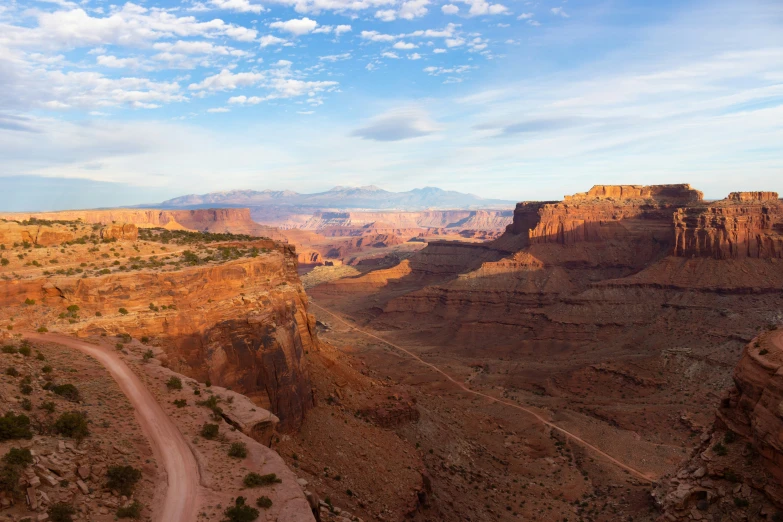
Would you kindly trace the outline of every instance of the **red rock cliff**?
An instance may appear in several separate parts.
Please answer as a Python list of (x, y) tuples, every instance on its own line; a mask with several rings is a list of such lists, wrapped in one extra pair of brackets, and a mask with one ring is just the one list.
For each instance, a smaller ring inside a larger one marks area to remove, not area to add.
[(759, 258), (783, 258), (783, 205), (774, 192), (738, 192), (730, 194), (728, 198), (710, 205), (681, 208), (674, 214), (675, 240), (675, 255), (682, 257), (710, 257), (718, 259)]

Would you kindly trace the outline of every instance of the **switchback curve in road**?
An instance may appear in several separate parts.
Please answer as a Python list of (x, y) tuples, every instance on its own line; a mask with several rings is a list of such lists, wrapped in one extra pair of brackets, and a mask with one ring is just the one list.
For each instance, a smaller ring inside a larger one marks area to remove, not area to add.
[(54, 343), (78, 350), (95, 358), (105, 367), (127, 397), (136, 411), (144, 434), (149, 441), (156, 456), (162, 463), (167, 475), (167, 484), (166, 493), (162, 505), (153, 506), (153, 520), (164, 522), (194, 522), (197, 516), (200, 475), (196, 459), (182, 434), (163, 410), (151, 393), (131, 369), (122, 361), (118, 355), (105, 348), (84, 342), (64, 335), (27, 333), (25, 337), (37, 341)]
[(469, 388), (463, 383), (456, 380), (435, 365), (425, 361), (411, 351), (349, 323), (335, 313), (313, 302), (311, 297), (310, 304), (334, 317), (349, 328), (394, 348), (402, 352), (438, 373), (465, 392), (521, 411), (531, 416), (542, 424), (561, 433), (569, 439), (593, 452), (614, 465), (626, 471), (636, 478), (646, 483), (651, 483), (655, 480), (647, 474), (615, 458), (573, 433), (545, 419), (533, 410), (519, 405)]

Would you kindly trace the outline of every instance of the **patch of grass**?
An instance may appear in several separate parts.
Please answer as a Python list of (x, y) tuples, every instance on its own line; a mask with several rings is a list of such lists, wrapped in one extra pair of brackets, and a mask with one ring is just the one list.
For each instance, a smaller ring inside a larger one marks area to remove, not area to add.
[(250, 472), (244, 477), (243, 482), (244, 486), (249, 488), (272, 485), (278, 483), (283, 482), (274, 473), (262, 475), (254, 472)]
[(131, 496), (136, 483), (141, 479), (142, 475), (141, 471), (131, 466), (123, 466), (118, 465), (109, 467), (107, 471), (107, 479), (106, 488), (116, 490), (126, 496)]
[(232, 443), (228, 452), (228, 455), (235, 458), (245, 458), (247, 455), (247, 447), (245, 443), (241, 442)]
[(182, 388), (182, 382), (180, 378), (175, 376), (173, 376), (167, 381), (166, 385), (169, 390), (181, 390)]
[(31, 350), (29, 346), (24, 346), (24, 345), (19, 348), (18, 352), (24, 356), (28, 358), (31, 354)]
[(216, 424), (205, 423), (202, 428), (200, 433), (202, 437), (209, 440), (213, 440), (218, 436), (219, 432), (219, 426)]
[(18, 352), (17, 348), (12, 345), (6, 345), (2, 347), (2, 353), (9, 354), (13, 354), (18, 353)]
[(228, 508), (224, 511), (225, 522), (251, 522), (255, 520), (259, 517), (259, 510), (245, 504), (245, 498), (240, 496), (235, 501), (235, 505)]

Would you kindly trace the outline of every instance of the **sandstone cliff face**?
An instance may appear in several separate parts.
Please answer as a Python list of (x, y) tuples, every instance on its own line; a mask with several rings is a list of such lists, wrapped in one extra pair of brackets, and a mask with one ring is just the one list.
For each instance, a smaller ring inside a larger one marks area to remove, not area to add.
[(703, 200), (703, 193), (692, 188), (687, 184), (668, 184), (647, 186), (633, 185), (595, 185), (587, 193), (578, 193), (572, 196), (565, 196), (564, 201), (572, 201), (598, 199), (653, 200), (659, 202), (665, 201), (671, 203), (685, 205)]
[(731, 193), (728, 198), (713, 205), (678, 209), (674, 216), (674, 223), (676, 239), (675, 255), (683, 257), (712, 257), (718, 259), (761, 258), (783, 258), (783, 205), (774, 192)]
[[(279, 417), (281, 430), (297, 429), (313, 402), (310, 380), (304, 359), (305, 352), (318, 349), (313, 317), (307, 313), (307, 297), (298, 278), (296, 255), (290, 247), (267, 241), (255, 241), (255, 245), (266, 253), (223, 263), (185, 267), (171, 271), (142, 270), (91, 277), (50, 276), (4, 281), (0, 286), (0, 306), (17, 307), (28, 298), (51, 310), (45, 321), (49, 328), (84, 335), (128, 333), (135, 338), (149, 336), (165, 349), (169, 367), (197, 379), (230, 388), (249, 396)], [(56, 314), (72, 304), (79, 306), (81, 319), (74, 324), (55, 320)], [(120, 308), (127, 309), (127, 314), (118, 313)]]
[(55, 245), (75, 239), (76, 235), (66, 227), (61, 225), (24, 225), (14, 222), (9, 221), (7, 222), (0, 222), (0, 243), (9, 246), (15, 243), (20, 243), (27, 242), (34, 245), (45, 246)]
[(124, 223), (122, 224), (113, 224), (105, 226), (100, 232), (101, 239), (113, 239), (134, 241), (138, 239), (138, 226), (131, 224)]
[(51, 212), (0, 214), (0, 218), (11, 220), (27, 220), (32, 218), (48, 220), (80, 221), (108, 225), (119, 223), (132, 224), (142, 228), (161, 227), (175, 230), (182, 229), (220, 233), (230, 232), (230, 233), (269, 237), (278, 240), (283, 239), (275, 228), (261, 225), (253, 221), (248, 208), (224, 208), (222, 209), (174, 210), (134, 209), (90, 210)]

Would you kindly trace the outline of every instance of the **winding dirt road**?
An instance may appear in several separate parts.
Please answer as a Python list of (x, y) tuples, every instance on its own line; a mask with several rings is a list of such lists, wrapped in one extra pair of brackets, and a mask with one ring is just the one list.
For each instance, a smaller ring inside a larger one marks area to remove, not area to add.
[(105, 348), (86, 343), (70, 337), (54, 334), (36, 334), (30, 333), (25, 336), (32, 340), (54, 343), (78, 350), (97, 359), (109, 372), (129, 400), (136, 411), (144, 434), (149, 441), (157, 459), (162, 462), (167, 476), (167, 486), (164, 499), (153, 506), (153, 520), (163, 522), (191, 522), (196, 520), (197, 514), (200, 476), (196, 459), (182, 434), (165, 413), (151, 393), (130, 368), (113, 352)]
[(422, 364), (430, 368), (444, 377), (463, 391), (518, 410), (530, 415), (542, 424), (561, 433), (571, 440), (595, 453), (612, 464), (626, 471), (641, 481), (648, 483), (654, 482), (654, 477), (630, 466), (613, 457), (602, 450), (586, 441), (577, 435), (545, 419), (533, 410), (505, 400), (497, 398), (487, 394), (470, 389), (463, 383), (456, 380), (435, 365), (422, 360), (419, 356), (404, 348), (367, 331), (350, 324), (340, 316), (314, 303), (311, 297), (310, 304), (334, 317), (349, 328), (394, 348), (406, 354)]

